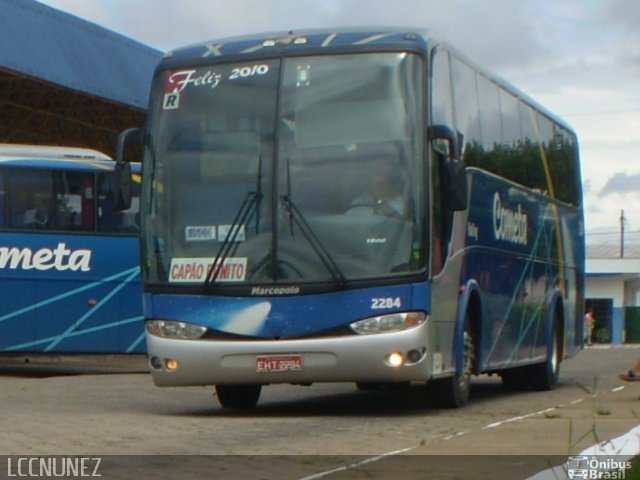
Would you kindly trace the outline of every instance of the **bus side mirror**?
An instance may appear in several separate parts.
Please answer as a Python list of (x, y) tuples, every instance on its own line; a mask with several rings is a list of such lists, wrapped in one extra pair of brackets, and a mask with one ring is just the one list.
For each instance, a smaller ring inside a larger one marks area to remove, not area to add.
[(117, 162), (115, 166), (114, 175), (114, 185), (115, 207), (115, 211), (123, 211), (129, 209), (131, 206), (131, 199), (132, 195), (131, 190), (132, 186), (131, 184), (132, 180), (131, 175), (132, 175), (130, 163), (122, 162)]
[(127, 160), (129, 149), (139, 149), (142, 145), (142, 130), (138, 128), (130, 128), (120, 133), (117, 140), (116, 151), (116, 163), (114, 171), (115, 183), (114, 187), (115, 201), (115, 207), (116, 211), (120, 211), (129, 209), (131, 205), (131, 198), (132, 178), (131, 165)]
[[(429, 128), (428, 137), (432, 144), (434, 149), (446, 155), (449, 159), (458, 160), (460, 159), (460, 151), (461, 139), (454, 133), (452, 129), (445, 125), (434, 125)], [(442, 144), (444, 144), (444, 148), (441, 148)]]
[(429, 137), (434, 151), (441, 155), (446, 159), (445, 172), (445, 198), (447, 206), (450, 210), (455, 211), (465, 210), (467, 207), (467, 199), (468, 189), (466, 171), (464, 164), (461, 160), (460, 147), (462, 142), (460, 137), (453, 132), (453, 130), (445, 125), (432, 125), (429, 130)]

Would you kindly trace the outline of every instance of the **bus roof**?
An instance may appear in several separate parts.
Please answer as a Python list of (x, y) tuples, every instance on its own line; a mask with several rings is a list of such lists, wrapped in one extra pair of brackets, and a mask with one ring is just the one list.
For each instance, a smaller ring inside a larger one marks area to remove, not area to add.
[(56, 146), (34, 145), (6, 144), (0, 143), (0, 160), (11, 158), (14, 159), (29, 158), (52, 159), (94, 160), (98, 160), (113, 161), (110, 157), (102, 153), (95, 150), (80, 148)]
[(184, 64), (195, 65), (208, 63), (222, 56), (255, 58), (267, 55), (291, 55), (327, 53), (331, 50), (343, 52), (357, 47), (372, 50), (416, 50), (425, 52), (429, 49), (442, 45), (489, 80), (504, 88), (545, 115), (572, 131), (570, 126), (521, 90), (506, 80), (476, 63), (454, 47), (437, 33), (424, 28), (372, 27), (294, 30), (284, 32), (262, 33), (211, 40), (187, 46), (168, 52), (158, 66), (157, 70)]
[(191, 60), (202, 58), (209, 58), (224, 55), (263, 54), (271, 50), (280, 54), (298, 52), (302, 49), (317, 49), (326, 50), (330, 48), (342, 48), (356, 46), (389, 47), (404, 48), (425, 48), (427, 32), (421, 29), (378, 27), (363, 28), (317, 29), (268, 33), (264, 33), (213, 40), (192, 45), (177, 49), (166, 54), (164, 60)]
[[(71, 147), (55, 146), (7, 144), (0, 143), (0, 165), (19, 167), (91, 171), (101, 170), (112, 171), (116, 162), (110, 157), (98, 151), (89, 149)], [(131, 162), (132, 171), (139, 174), (142, 170), (140, 162)]]

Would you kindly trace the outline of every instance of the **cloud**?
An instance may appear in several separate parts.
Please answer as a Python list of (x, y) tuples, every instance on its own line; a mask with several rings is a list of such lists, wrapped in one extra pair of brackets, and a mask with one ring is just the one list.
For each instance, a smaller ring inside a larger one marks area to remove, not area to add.
[(638, 7), (637, 0), (609, 0), (608, 4), (609, 8), (607, 18), (606, 20), (610, 20), (619, 25), (629, 34), (636, 37), (640, 37), (640, 33), (638, 30), (638, 25), (640, 25), (640, 10)]
[(618, 217), (621, 195), (640, 201), (640, 163), (640, 27), (640, 11), (637, 0), (398, 0), (208, 0), (41, 0), (42, 2), (89, 20), (158, 49), (167, 50), (193, 43), (258, 32), (285, 31), (295, 29), (359, 26), (405, 26), (435, 30), (472, 59), (508, 80), (574, 126), (580, 139), (588, 222), (591, 226), (608, 225)]
[(334, 0), (333, 4), (341, 4), (341, 8), (334, 17), (322, 19), (327, 25), (346, 26), (371, 25), (392, 26), (406, 26), (431, 30), (440, 34), (474, 60), (487, 66), (491, 69), (528, 65), (537, 57), (542, 57), (549, 52), (538, 41), (534, 31), (534, 25), (529, 21), (524, 8), (527, 2), (514, 2), (510, 0), (484, 0), (480, 2), (456, 0), (399, 0), (393, 3), (386, 0), (366, 0), (366, 7), (363, 0), (338, 2)]
[(472, 58), (492, 68), (502, 68), (528, 65), (536, 58), (542, 58), (549, 53), (547, 47), (542, 46), (524, 6), (528, 3), (509, 0), (485, 0), (481, 2), (458, 0), (397, 0), (393, 3), (386, 0), (276, 0), (265, 1), (247, 0), (181, 0), (177, 2), (173, 0), (111, 0), (107, 1), (43, 0), (47, 4), (99, 23), (111, 29), (163, 50), (167, 50), (188, 44), (248, 33), (282, 31), (293, 29), (358, 26), (408, 26), (414, 28), (432, 29), (441, 33)]
[(640, 194), (640, 173), (630, 174), (623, 172), (619, 172), (612, 176), (603, 187), (598, 194), (600, 198), (615, 194), (623, 195), (628, 194)]

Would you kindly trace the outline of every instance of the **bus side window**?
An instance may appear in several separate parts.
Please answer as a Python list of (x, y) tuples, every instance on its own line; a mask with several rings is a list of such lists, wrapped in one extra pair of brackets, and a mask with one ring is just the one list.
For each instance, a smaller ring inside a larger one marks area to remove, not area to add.
[[(432, 274), (437, 275), (443, 267), (448, 253), (452, 227), (453, 213), (446, 203), (447, 176), (446, 170), (452, 154), (449, 145), (442, 139), (437, 139), (432, 142), (431, 162), (432, 160), (431, 171), (432, 186), (431, 198), (433, 211), (432, 240)], [(432, 66), (431, 99), (432, 115), (432, 121), (434, 125), (441, 125), (453, 130), (454, 123), (450, 65), (448, 52), (443, 50), (437, 50), (434, 55)]]
[(70, 230), (93, 231), (94, 227), (95, 207), (93, 178), (93, 174), (89, 173), (71, 172), (61, 172), (57, 178), (61, 179), (57, 183), (56, 199), (57, 227), (62, 230)]
[(114, 179), (111, 173), (99, 175), (97, 184), (98, 198), (98, 208), (97, 215), (99, 231), (105, 232), (122, 233), (139, 233), (139, 216), (140, 184), (134, 180), (132, 183), (132, 194), (131, 207), (123, 211), (116, 211), (116, 207), (114, 187)]
[(100, 174), (98, 178), (98, 209), (97, 213), (98, 223), (98, 230), (102, 232), (115, 232), (114, 219), (115, 200), (113, 179), (111, 174)]
[(45, 229), (50, 228), (50, 221), (54, 218), (53, 201), (53, 178), (50, 172), (28, 170), (12, 171), (9, 194), (11, 199), (10, 215), (12, 228)]

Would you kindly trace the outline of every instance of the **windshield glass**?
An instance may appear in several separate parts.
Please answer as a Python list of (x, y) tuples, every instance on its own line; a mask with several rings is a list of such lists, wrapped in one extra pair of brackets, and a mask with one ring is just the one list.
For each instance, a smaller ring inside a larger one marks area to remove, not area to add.
[(422, 138), (422, 62), (417, 56), (401, 53), (288, 58), (161, 71), (154, 83), (155, 103), (151, 108), (145, 171), (143, 251), (146, 281), (153, 283), (204, 284), (216, 256), (220, 269), (208, 278), (219, 284), (244, 284), (330, 282), (340, 285), (347, 281), (391, 276), (422, 269), (426, 261), (423, 248)]

